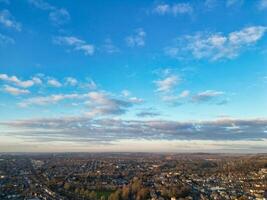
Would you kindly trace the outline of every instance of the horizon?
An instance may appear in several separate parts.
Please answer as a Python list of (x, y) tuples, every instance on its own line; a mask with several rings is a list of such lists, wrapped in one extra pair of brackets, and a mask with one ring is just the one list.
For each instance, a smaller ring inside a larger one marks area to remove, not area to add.
[(91, 1), (13, 0), (0, 0), (0, 154), (11, 153), (156, 153), (195, 154), (199, 153), (218, 154), (267, 154), (267, 24), (267, 0), (248, 1), (244, 0), (233, 0), (219, 1), (215, 0), (191, 1), (182, 0), (170, 1), (122, 1), (115, 0), (108, 2)]

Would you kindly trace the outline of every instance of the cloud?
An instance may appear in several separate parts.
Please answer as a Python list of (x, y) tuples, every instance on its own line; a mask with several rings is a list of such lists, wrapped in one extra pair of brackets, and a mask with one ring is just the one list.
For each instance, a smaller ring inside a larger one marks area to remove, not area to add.
[(28, 0), (29, 3), (37, 8), (42, 10), (50, 12), (49, 13), (49, 18), (52, 23), (52, 24), (57, 25), (62, 25), (68, 23), (70, 19), (71, 18), (69, 13), (67, 9), (63, 8), (58, 8), (42, 0)]
[(69, 22), (70, 18), (70, 15), (66, 9), (60, 8), (62, 9), (57, 9), (49, 13), (49, 18), (53, 24), (57, 25), (61, 25), (66, 23)]
[(143, 99), (135, 97), (130, 97), (128, 100), (129, 102), (134, 103), (142, 103), (145, 101)]
[(8, 36), (4, 35), (0, 33), (0, 45), (11, 44), (15, 44), (15, 40), (12, 38)]
[(91, 90), (93, 90), (97, 89), (97, 85), (92, 79), (88, 79), (87, 82), (88, 83), (83, 84), (83, 87), (87, 88)]
[(27, 137), (30, 141), (36, 140), (37, 141), (73, 141), (93, 143), (103, 142), (112, 143), (115, 141), (131, 139), (138, 140), (171, 140), (181, 140), (185, 141), (196, 140), (229, 141), (259, 141), (267, 139), (267, 119), (226, 119), (203, 121), (182, 121), (152, 120), (130, 120), (110, 119), (106, 118), (96, 119), (85, 117), (66, 117), (64, 118), (51, 118), (37, 119), (19, 120), (0, 122), (1, 127), (6, 127), (5, 131), (11, 129), (12, 136), (23, 137), (24, 141)]
[(243, 4), (243, 0), (227, 0), (226, 3), (227, 8), (228, 7), (236, 5), (242, 5)]
[(189, 14), (193, 13), (193, 7), (188, 3), (179, 3), (171, 5), (169, 4), (158, 4), (153, 8), (154, 13), (161, 15), (165, 15), (167, 14), (175, 16), (177, 16), (179, 13), (180, 15), (185, 14)]
[(23, 89), (18, 88), (7, 85), (4, 85), (4, 86), (3, 90), (8, 93), (12, 95), (16, 95), (14, 96), (25, 94), (29, 94), (30, 92), (29, 90)]
[(59, 81), (54, 78), (49, 78), (47, 82), (47, 84), (53, 87), (61, 87), (62, 85)]
[(180, 95), (179, 96), (179, 97), (184, 98), (189, 96), (190, 92), (189, 90), (185, 90), (183, 91), (182, 91)]
[(209, 9), (211, 9), (217, 6), (218, 3), (217, 0), (205, 0), (204, 5), (205, 6)]
[(175, 41), (175, 45), (165, 48), (165, 53), (170, 56), (179, 58), (182, 57), (187, 57), (192, 56), (197, 59), (203, 59), (205, 58), (211, 60), (227, 59), (231, 59), (239, 56), (241, 52), (245, 51), (247, 49), (251, 46), (256, 44), (264, 35), (267, 29), (266, 27), (262, 26), (251, 26), (242, 29), (238, 31), (231, 32), (227, 35), (223, 35), (222, 33), (205, 33), (201, 32), (194, 35), (188, 35), (180, 38)]
[(9, 11), (5, 9), (5, 10), (0, 11), (0, 23), (6, 27), (12, 29), (16, 30), (17, 31), (21, 31), (21, 24), (16, 21)]
[(145, 42), (146, 32), (141, 28), (135, 30), (135, 34), (133, 35), (131, 35), (125, 38), (126, 42), (129, 47), (140, 47), (145, 46)]
[(76, 86), (78, 83), (77, 79), (76, 79), (72, 77), (66, 77), (65, 80), (65, 84), (68, 85), (72, 86)]
[(259, 10), (263, 10), (267, 9), (267, 0), (260, 0), (258, 4), (258, 8)]
[(35, 77), (32, 78), (32, 79), (24, 81), (21, 80), (15, 76), (9, 76), (6, 74), (0, 74), (0, 80), (15, 84), (16, 85), (20, 87), (26, 88), (31, 87), (35, 84), (39, 84), (41, 83), (39, 78)]
[(124, 90), (121, 92), (123, 96), (127, 97), (131, 95), (131, 92), (127, 90)]
[(10, 2), (9, 0), (8, 0), (0, 0), (0, 3), (8, 4), (9, 6)]
[(136, 98), (122, 99), (115, 98), (103, 92), (90, 92), (88, 95), (89, 99), (86, 103), (90, 110), (87, 114), (86, 112), (87, 116), (93, 117), (97, 116), (114, 115), (120, 115), (126, 113), (128, 109), (129, 108), (136, 104), (142, 103), (141, 99)]
[(155, 91), (162, 92), (167, 92), (171, 91), (180, 81), (180, 78), (178, 76), (174, 75), (170, 75), (168, 76), (163, 79), (155, 81), (156, 87), (157, 85), (157, 90)]
[(177, 94), (164, 94), (161, 98), (163, 101), (167, 103), (171, 106), (180, 106), (188, 102), (188, 98), (190, 95), (190, 91), (188, 90), (183, 90), (181, 93), (176, 95)]
[(76, 51), (81, 51), (86, 55), (93, 55), (95, 50), (94, 45), (89, 44), (85, 41), (73, 36), (67, 36), (63, 37), (62, 36), (58, 37), (55, 37), (53, 41), (54, 41), (55, 44), (67, 46), (74, 48), (72, 49)]
[(148, 118), (146, 117), (151, 118), (157, 117), (161, 115), (162, 114), (158, 112), (151, 108), (146, 108), (148, 109), (144, 109), (136, 114), (136, 116), (142, 118)]
[(192, 101), (198, 103), (200, 103), (210, 101), (214, 99), (216, 97), (218, 97), (224, 94), (223, 92), (219, 91), (209, 90), (207, 90), (203, 92), (200, 92), (192, 97)]
[(185, 90), (180, 93), (181, 94), (175, 95), (164, 95), (162, 98), (163, 101), (175, 103), (176, 102), (189, 96), (190, 95), (190, 91), (189, 90)]
[(49, 10), (47, 11), (51, 10), (54, 10), (55, 8), (55, 7), (46, 2), (42, 0), (28, 0), (28, 2), (37, 8), (43, 10)]
[(79, 99), (83, 99), (87, 97), (87, 95), (85, 94), (78, 94), (72, 93), (74, 94), (55, 94), (47, 96), (39, 96), (26, 99), (19, 103), (17, 104), (21, 107), (27, 107), (33, 105), (43, 106), (53, 104), (55, 104), (61, 101), (68, 100)]
[(114, 45), (111, 39), (106, 39), (103, 46), (102, 47), (103, 51), (109, 54), (119, 53), (118, 52), (120, 51), (119, 48)]

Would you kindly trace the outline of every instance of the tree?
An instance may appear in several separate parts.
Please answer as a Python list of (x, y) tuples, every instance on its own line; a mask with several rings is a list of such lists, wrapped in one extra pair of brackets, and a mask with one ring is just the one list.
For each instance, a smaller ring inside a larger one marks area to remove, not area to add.
[(69, 190), (71, 186), (69, 183), (65, 183), (64, 185), (64, 189), (67, 190)]
[(100, 198), (100, 200), (106, 200), (105, 196), (103, 194)]
[(137, 179), (135, 180), (134, 181), (131, 186), (131, 189), (132, 193), (136, 194), (141, 188), (142, 186), (141, 185), (141, 181)]
[(97, 195), (95, 191), (91, 191), (93, 192), (90, 192), (89, 197), (90, 200), (97, 200)]
[(137, 193), (136, 199), (139, 200), (146, 200), (147, 199), (149, 194), (149, 190), (146, 188), (141, 188)]
[(129, 198), (130, 192), (130, 188), (127, 186), (123, 186), (122, 191), (122, 200), (128, 200)]
[(120, 189), (117, 190), (109, 196), (108, 200), (121, 200), (122, 198), (121, 199), (122, 194), (122, 190)]

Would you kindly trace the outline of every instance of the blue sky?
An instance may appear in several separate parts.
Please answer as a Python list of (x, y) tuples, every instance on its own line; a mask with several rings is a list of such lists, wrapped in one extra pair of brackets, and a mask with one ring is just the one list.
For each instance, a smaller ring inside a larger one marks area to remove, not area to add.
[(267, 0), (248, 1), (244, 0), (162, 1), (115, 1), (102, 2), (98, 1), (0, 0), (0, 151), (154, 151), (191, 152), (199, 151), (216, 152), (266, 152), (267, 138), (267, 95), (266, 91), (267, 77)]

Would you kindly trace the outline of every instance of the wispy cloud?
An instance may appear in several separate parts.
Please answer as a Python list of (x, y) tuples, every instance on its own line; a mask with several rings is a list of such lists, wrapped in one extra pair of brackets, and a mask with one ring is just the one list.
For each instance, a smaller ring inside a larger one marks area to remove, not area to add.
[(49, 78), (47, 82), (48, 85), (54, 87), (61, 87), (62, 85), (57, 79), (53, 78)]
[(167, 14), (175, 16), (185, 14), (189, 14), (193, 13), (193, 7), (188, 3), (179, 3), (171, 5), (169, 4), (164, 3), (162, 4), (158, 4), (153, 8), (154, 13), (161, 15), (165, 15)]
[(44, 10), (54, 10), (55, 8), (55, 7), (46, 2), (42, 0), (28, 0), (29, 3), (33, 5), (37, 8)]
[(16, 41), (12, 38), (8, 36), (4, 35), (0, 33), (0, 45), (10, 44), (14, 44), (15, 42)]
[(175, 45), (165, 48), (165, 53), (171, 56), (176, 57), (188, 57), (192, 56), (197, 59), (203, 59), (205, 58), (211, 60), (227, 59), (231, 59), (237, 57), (242, 52), (258, 42), (264, 35), (267, 29), (265, 26), (251, 26), (242, 29), (238, 31), (231, 32), (227, 35), (223, 35), (222, 33), (205, 33), (201, 32), (194, 35), (189, 35), (181, 37), (175, 41)]
[(82, 99), (88, 96), (85, 94), (78, 94), (72, 93), (74, 94), (55, 94), (47, 96), (39, 96), (33, 97), (26, 99), (17, 104), (21, 107), (26, 107), (34, 105), (43, 106), (52, 104), (56, 104), (57, 103), (65, 100)]
[(49, 14), (49, 18), (53, 24), (60, 25), (67, 23), (70, 19), (70, 16), (67, 10), (62, 8), (61, 9), (57, 9), (53, 11), (52, 10)]
[(78, 84), (78, 80), (72, 77), (66, 77), (65, 79), (65, 83), (66, 85), (75, 86)]
[(184, 90), (179, 94), (178, 95), (172, 94), (164, 94), (166, 95), (162, 96), (162, 100), (166, 102), (171, 103), (173, 105), (180, 105), (182, 100), (183, 100), (188, 97), (189, 97), (190, 93), (190, 91), (188, 90)]
[(135, 30), (135, 34), (133, 35), (131, 35), (125, 38), (126, 42), (129, 47), (140, 47), (145, 46), (145, 42), (146, 32), (141, 28)]
[(120, 51), (118, 47), (114, 45), (112, 40), (111, 39), (106, 39), (104, 42), (103, 46), (102, 44), (102, 50), (107, 53), (110, 54), (118, 53)]
[(157, 117), (161, 115), (161, 113), (152, 108), (145, 108), (143, 109), (135, 115), (138, 117), (143, 118), (152, 118)]
[(30, 92), (29, 90), (23, 89), (18, 88), (7, 85), (4, 85), (3, 90), (8, 93), (12, 95), (16, 95), (29, 94)]
[(6, 74), (0, 74), (0, 80), (8, 82), (16, 85), (20, 87), (26, 88), (31, 87), (35, 84), (39, 84), (41, 83), (39, 78), (35, 77), (31, 78), (33, 79), (23, 81), (18, 78), (15, 76), (9, 76)]
[(6, 27), (12, 29), (16, 30), (17, 31), (21, 31), (21, 24), (15, 20), (15, 19), (11, 14), (9, 11), (10, 10), (5, 9), (5, 10), (0, 11), (0, 23)]
[(210, 101), (214, 99), (216, 97), (218, 97), (224, 94), (224, 92), (212, 90), (207, 90), (203, 92), (200, 92), (192, 97), (192, 101), (198, 103), (200, 103)]
[(0, 3), (10, 4), (10, 1), (8, 0), (0, 0)]
[(67, 9), (63, 8), (58, 8), (50, 4), (45, 1), (41, 0), (28, 0), (29, 3), (37, 8), (42, 10), (50, 12), (49, 13), (49, 18), (52, 23), (56, 25), (62, 25), (66, 23), (68, 23), (71, 18), (69, 13)]
[(178, 85), (180, 81), (180, 78), (176, 75), (170, 75), (168, 76), (163, 79), (155, 81), (155, 83), (157, 87), (157, 91), (160, 92), (167, 92), (171, 91), (174, 87)]
[(73, 48), (73, 50), (77, 51), (81, 51), (86, 55), (93, 55), (95, 50), (94, 45), (90, 44), (89, 44), (85, 41), (73, 36), (58, 36), (60, 37), (55, 37), (53, 40), (54, 43), (60, 45), (68, 46)]
[(266, 10), (267, 8), (267, 0), (259, 0), (258, 6), (259, 10)]
[(242, 5), (243, 4), (243, 0), (227, 0), (226, 3), (227, 8), (228, 7), (236, 5)]

